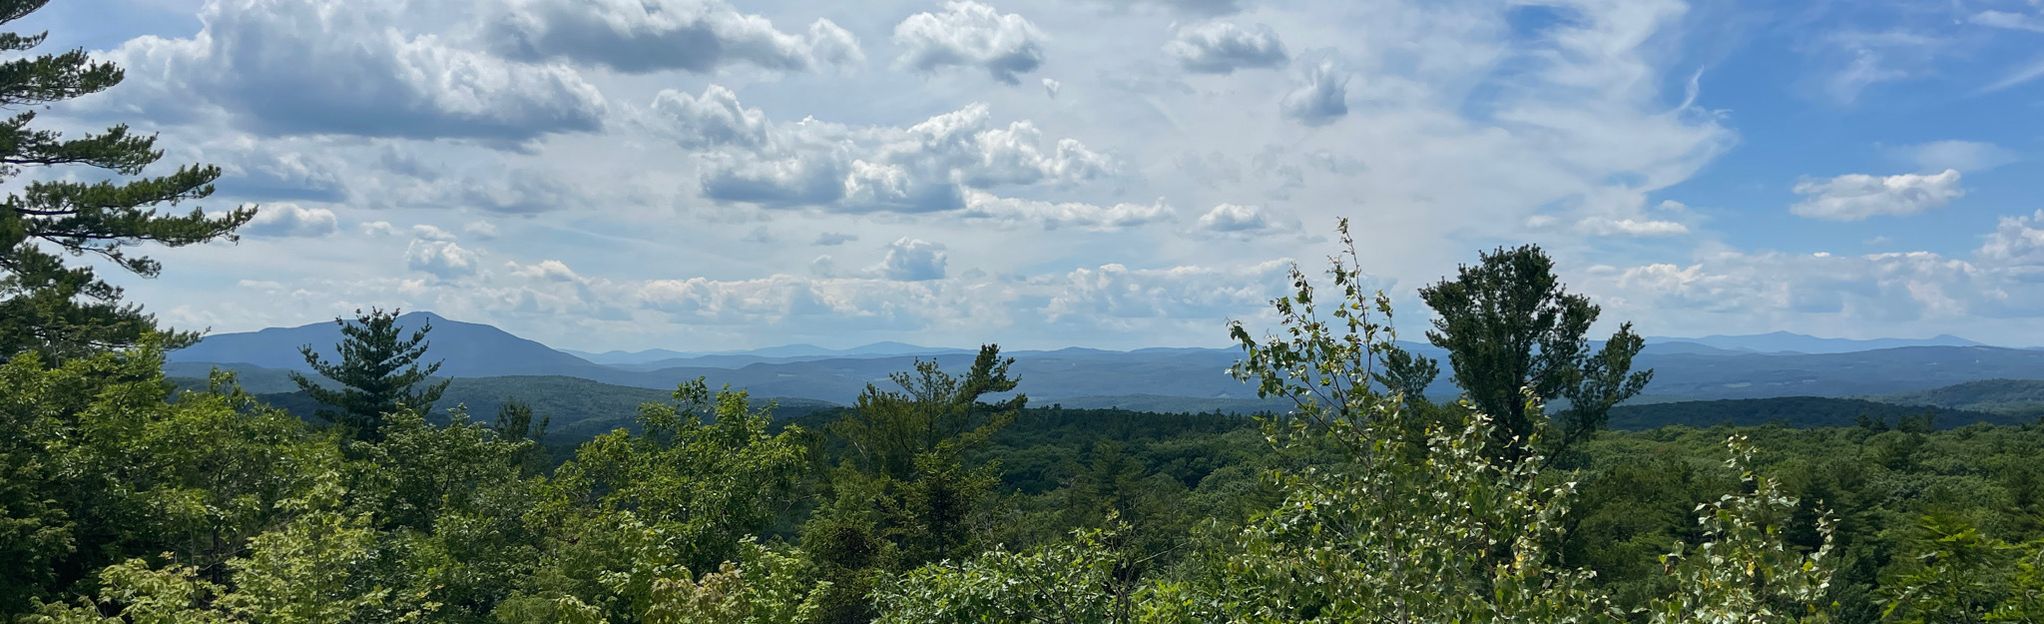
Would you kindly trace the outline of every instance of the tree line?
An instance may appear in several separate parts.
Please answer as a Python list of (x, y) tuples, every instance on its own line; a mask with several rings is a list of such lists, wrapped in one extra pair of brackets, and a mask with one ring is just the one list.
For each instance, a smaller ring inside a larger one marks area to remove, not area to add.
[[(324, 409), (309, 423), (260, 402), (218, 372), (205, 388), (177, 390), (162, 376), (163, 354), (196, 338), (164, 327), (74, 257), (89, 257), (147, 277), (162, 268), (133, 248), (231, 240), (253, 209), (176, 214), (162, 208), (208, 196), (218, 169), (191, 165), (163, 177), (136, 177), (163, 153), (124, 126), (74, 139), (31, 128), (30, 110), (0, 123), (0, 178), (54, 166), (92, 166), (127, 179), (87, 183), (49, 176), (18, 185), (0, 216), (0, 512), (0, 616), (19, 622), (1311, 622), (1524, 621), (1545, 622), (2036, 621), (2044, 616), (2044, 522), (2036, 429), (1847, 427), (1804, 440), (1769, 430), (1602, 432), (1611, 410), (1652, 380), (1630, 365), (1643, 343), (1626, 324), (1594, 350), (1588, 336), (1601, 310), (1562, 285), (1539, 247), (1498, 248), (1419, 293), (1435, 316), (1427, 340), (1447, 351), (1461, 401), (1433, 404), (1419, 392), (1441, 374), (1440, 364), (1397, 348), (1388, 297), (1366, 289), (1345, 221), (1324, 289), (1296, 266), (1273, 328), (1228, 327), (1244, 354), (1233, 374), (1295, 409), (1259, 420), (1032, 409), (996, 345), (958, 372), (923, 362), (865, 390), (852, 407), (797, 423), (777, 421), (742, 391), (689, 383), (637, 413), (637, 427), (600, 434), (556, 462), (539, 445), (547, 419), (513, 403), (485, 422), (456, 407), (443, 426), (421, 413), (439, 397), (427, 326), (398, 328), (395, 311), (370, 309), (344, 320), (336, 360), (303, 349), (313, 376), (294, 377)], [(109, 89), (122, 73), (73, 50), (0, 63), (0, 103), (30, 107)], [(0, 24), (21, 19), (44, 2), (0, 0)], [(26, 52), (43, 36), (4, 35), (0, 47)]]

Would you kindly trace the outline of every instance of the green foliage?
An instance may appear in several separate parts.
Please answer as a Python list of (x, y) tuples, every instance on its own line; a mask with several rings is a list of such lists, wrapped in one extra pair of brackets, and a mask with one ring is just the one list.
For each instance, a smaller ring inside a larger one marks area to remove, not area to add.
[(1655, 601), (1650, 609), (1653, 622), (1686, 622), (1765, 623), (1815, 621), (1829, 621), (1826, 595), (1831, 579), (1832, 520), (1827, 516), (1816, 521), (1821, 543), (1814, 552), (1801, 553), (1784, 539), (1798, 502), (1784, 493), (1777, 480), (1756, 473), (1752, 468), (1754, 451), (1744, 438), (1734, 436), (1728, 443), (1732, 456), (1727, 466), (1740, 473), (1745, 491), (1696, 507), (1704, 541), (1691, 550), (1679, 545), (1676, 551), (1662, 558), (1677, 588), (1673, 594)]
[(1888, 595), (1886, 617), (1895, 622), (1915, 623), (2044, 622), (2044, 548), (2044, 539), (2017, 545), (1989, 536), (1964, 518), (1942, 513), (1925, 516), (1906, 544), (1904, 563), (1895, 570), (1887, 586), (1900, 588)]
[(328, 408), (318, 411), (320, 417), (339, 426), (357, 440), (373, 441), (382, 439), (386, 415), (409, 411), (423, 415), (444, 393), (449, 381), (427, 382), (440, 367), (438, 362), (422, 367), (418, 366), (430, 345), (424, 340), (431, 329), (431, 322), (423, 322), (406, 337), (396, 322), (401, 311), (373, 308), (367, 312), (358, 311), (353, 323), (336, 318), (344, 339), (338, 346), (340, 361), (328, 362), (309, 344), (300, 348), (307, 365), (340, 388), (324, 387), (298, 372), (290, 375), (301, 391)]
[(875, 598), (882, 616), (875, 621), (882, 624), (937, 622), (1053, 622), (1075, 624), (1100, 624), (1134, 622), (1138, 586), (1129, 570), (1132, 563), (1118, 544), (1117, 531), (1092, 530), (1076, 532), (1070, 541), (1060, 541), (1019, 554), (996, 549), (959, 565), (939, 564), (917, 569), (878, 592)]
[[(2032, 622), (2044, 614), (2044, 426), (1934, 428), (1933, 418), (1862, 418), (1857, 426), (1819, 429), (1670, 427), (1631, 433), (1549, 426), (1539, 387), (1515, 389), (1516, 416), (1493, 416), (1474, 401), (1432, 405), (1414, 394), (1439, 371), (1394, 347), (1387, 298), (1365, 289), (1352, 244), (1333, 261), (1331, 298), (1294, 268), (1292, 293), (1274, 302), (1283, 324), (1269, 337), (1232, 326), (1245, 358), (1233, 371), (1291, 410), (1256, 422), (1229, 416), (1025, 408), (1007, 360), (989, 345), (961, 376), (924, 362), (847, 408), (803, 415), (831, 435), (774, 418), (743, 393), (688, 383), (554, 466), (537, 451), (552, 412), (496, 396), (482, 424), (460, 407), (428, 420), (423, 335), (363, 320), (331, 370), (369, 385), (340, 384), (377, 409), (347, 436), (317, 430), (239, 390), (228, 373), (179, 389), (162, 377), (162, 343), (52, 361), (32, 352), (0, 363), (0, 619), (33, 623), (174, 622), (1067, 622)], [(1627, 392), (1629, 345), (1542, 363), (1562, 398), (1592, 406)], [(1584, 311), (1565, 295), (1532, 308), (1557, 320), (1535, 347), (1579, 338)], [(1564, 448), (1583, 461), (1549, 463)], [(1483, 280), (1526, 277), (1519, 267)]]
[(180, 561), (206, 568), (217, 566), (244, 548), (250, 538), (288, 515), (280, 504), (340, 465), (334, 442), (308, 434), (295, 419), (256, 405), (219, 378), (219, 392), (188, 392), (167, 402), (168, 386), (160, 375), (162, 351), (146, 343), (141, 349), (70, 360), (51, 368), (30, 353), (0, 365), (0, 472), (0, 576), (0, 610), (13, 611), (30, 598), (50, 596), (104, 566), (129, 558), (175, 551)]
[(1857, 399), (1818, 397), (1779, 397), (1773, 398), (1634, 404), (1615, 407), (1610, 413), (1609, 426), (1614, 429), (1642, 430), (1676, 425), (1702, 427), (1718, 425), (1749, 426), (1780, 424), (1805, 428), (1864, 426), (1895, 426), (1928, 418), (1930, 426), (1953, 427), (1985, 422), (2000, 424), (2024, 424), (2033, 418), (1938, 407), (1902, 405)]
[[(159, 274), (160, 264), (128, 249), (141, 242), (176, 247), (221, 239), (234, 240), (233, 231), (255, 215), (252, 208), (241, 208), (214, 217), (197, 208), (184, 215), (160, 213), (159, 208), (207, 197), (221, 171), (211, 166), (184, 166), (166, 176), (84, 182), (49, 174), (9, 185), (13, 189), (0, 204), (0, 358), (35, 349), (52, 359), (79, 358), (100, 350), (133, 346), (157, 331), (155, 320), (136, 305), (122, 301), (122, 290), (100, 279), (91, 267), (67, 265), (63, 256), (93, 256), (147, 278)], [(162, 156), (153, 136), (135, 135), (124, 124), (71, 140), (54, 131), (34, 129), (35, 110), (22, 110), (0, 121), (0, 181), (14, 182), (36, 168), (84, 166), (123, 176), (137, 176)], [(94, 62), (81, 50), (0, 61), (0, 105), (20, 110), (101, 92), (120, 84), (124, 72), (110, 63)], [(7, 0), (0, 3), (0, 24), (11, 23), (42, 7), (48, 0)], [(0, 33), (0, 50), (23, 53), (43, 43), (46, 34)], [(171, 332), (158, 339), (172, 347), (195, 341), (196, 334)]]
[(674, 404), (647, 404), (641, 411), (642, 435), (618, 430), (583, 445), (574, 458), (560, 467), (528, 520), (546, 531), (540, 565), (519, 595), (507, 599), (509, 621), (546, 621), (586, 612), (607, 621), (643, 619), (662, 600), (655, 590), (738, 559), (744, 538), (761, 533), (788, 504), (799, 474), (809, 463), (799, 427), (769, 434), (770, 411), (752, 409), (744, 392), (721, 391), (713, 397), (700, 380), (677, 389)]
[(1021, 394), (989, 404), (988, 395), (1013, 391), (1017, 382), (1006, 373), (1014, 360), (1001, 358), (998, 346), (983, 346), (970, 369), (962, 377), (943, 372), (934, 362), (918, 361), (914, 373), (898, 373), (890, 378), (900, 390), (883, 390), (870, 384), (849, 414), (829, 426), (829, 431), (848, 451), (842, 463), (829, 473), (827, 487), (832, 498), (802, 529), (802, 545), (820, 559), (819, 569), (832, 586), (822, 598), (821, 620), (828, 623), (870, 620), (868, 593), (882, 575), (941, 560), (967, 557), (981, 549), (977, 538), (992, 530), (989, 502), (1000, 475), (997, 463), (968, 464), (967, 454), (986, 446), (994, 435), (1013, 421), (1027, 399)]
[(1639, 393), (1652, 377), (1652, 371), (1630, 372), (1631, 361), (1645, 344), (1627, 322), (1593, 353), (1586, 335), (1601, 312), (1586, 296), (1568, 293), (1553, 273), (1553, 261), (1537, 246), (1529, 245), (1481, 254), (1478, 265), (1459, 267), (1457, 277), (1420, 289), (1420, 297), (1438, 315), (1427, 335), (1431, 343), (1448, 351), (1457, 384), (1478, 409), (1499, 419), (1491, 446), (1496, 457), (1516, 459), (1502, 454), (1534, 436), (1537, 417), (1528, 413), (1520, 392), (1527, 389), (1543, 402), (1565, 400), (1569, 405), (1555, 421), (1559, 430), (1546, 437), (1552, 445), (1551, 455), (1558, 457), (1603, 426), (1611, 407)]

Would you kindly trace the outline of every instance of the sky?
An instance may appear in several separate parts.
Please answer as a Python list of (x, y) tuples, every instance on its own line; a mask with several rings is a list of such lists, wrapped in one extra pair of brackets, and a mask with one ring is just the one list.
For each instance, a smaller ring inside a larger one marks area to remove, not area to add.
[[(113, 279), (169, 325), (222, 332), (311, 323), (369, 305), (433, 311), (567, 348), (717, 350), (800, 343), (842, 347), (887, 340), (946, 346), (1134, 348), (1225, 344), (1228, 319), (1264, 328), (1293, 262), (1316, 276), (1337, 248), (1336, 219), (1350, 218), (1363, 271), (1397, 303), (1400, 329), (1415, 338), (1428, 318), (1414, 292), (1495, 246), (1539, 243), (1553, 255), (1566, 283), (1604, 306), (1603, 332), (1626, 320), (1651, 337), (1791, 331), (1852, 338), (1955, 335), (2004, 345), (2044, 342), (2044, 0), (1821, 1), (1055, 0), (793, 2), (778, 0), (60, 0), (9, 27), (51, 33), (40, 51), (82, 48), (127, 70), (121, 86), (43, 110), (38, 123), (77, 134), (122, 123), (158, 134), (165, 157), (152, 172), (203, 162), (225, 171), (205, 210), (258, 207), (240, 241), (158, 251), (161, 277)], [(60, 169), (26, 176), (95, 178), (100, 172)]]

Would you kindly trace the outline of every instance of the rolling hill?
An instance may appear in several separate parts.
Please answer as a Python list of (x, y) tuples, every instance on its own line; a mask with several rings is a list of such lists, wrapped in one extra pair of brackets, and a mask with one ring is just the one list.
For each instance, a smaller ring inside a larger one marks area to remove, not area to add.
[(1962, 383), (1924, 391), (1890, 396), (1883, 399), (1900, 404), (1936, 406), (1995, 413), (2031, 416), (2044, 415), (2044, 380), (2002, 379), (1989, 379)]
[[(755, 395), (849, 404), (870, 384), (890, 386), (888, 375), (912, 369), (917, 359), (933, 359), (948, 370), (963, 370), (974, 356), (970, 351), (885, 342), (846, 350), (803, 345), (721, 354), (655, 350), (597, 355), (605, 361), (636, 361), (605, 366), (492, 327), (416, 312), (401, 317), (407, 324), (430, 320), (435, 325), (429, 357), (445, 361), (441, 375), (456, 378), (527, 376), (574, 378), (611, 386), (667, 392), (683, 381), (703, 376), (712, 384), (748, 389)], [(1866, 398), (1930, 391), (1958, 384), (2008, 378), (2044, 377), (2044, 351), (1961, 345), (1913, 346), (1832, 353), (1766, 353), (1728, 348), (1765, 345), (1828, 349), (1899, 341), (1845, 341), (1780, 334), (1653, 342), (1635, 359), (1636, 368), (1653, 368), (1657, 375), (1635, 404), (1786, 397)], [(1126, 351), (1067, 348), (1054, 350), (1009, 352), (1017, 361), (1012, 371), (1034, 404), (1184, 411), (1258, 411), (1264, 405), (1249, 387), (1224, 372), (1240, 355), (1227, 348), (1157, 348)], [(330, 345), (339, 338), (333, 323), (211, 336), (192, 347), (172, 353), (166, 371), (175, 376), (201, 378), (215, 364), (238, 371), (245, 387), (257, 392), (290, 392), (285, 370), (305, 370), (296, 348), (302, 344)], [(1942, 394), (1907, 401), (1953, 408), (2007, 411), (1994, 405), (2023, 403), (2025, 397), (1963, 400)], [(1451, 372), (1446, 370), (1428, 394), (1443, 398), (1456, 395)], [(1407, 344), (1411, 351), (1446, 362), (1445, 353), (1429, 344)], [(1929, 341), (1965, 342), (1943, 336)]]
[[(516, 375), (565, 375), (595, 379), (609, 369), (488, 325), (455, 321), (427, 312), (411, 312), (398, 317), (400, 327), (411, 328), (430, 321), (432, 329), (429, 335), (431, 357), (444, 362), (439, 374), (451, 377), (474, 377)], [(340, 339), (339, 327), (331, 321), (294, 327), (265, 329), (253, 332), (210, 335), (193, 346), (171, 352), (167, 358), (170, 363), (210, 363), (245, 364), (263, 368), (309, 371), (298, 351), (301, 345), (312, 345), (328, 358), (333, 358), (333, 347)]]
[(1903, 418), (1931, 414), (1934, 427), (1949, 428), (1985, 422), (2004, 425), (2029, 423), (2035, 420), (1990, 413), (1929, 406), (1900, 405), (1869, 400), (1807, 396), (1676, 402), (1618, 406), (1611, 412), (1609, 424), (1614, 429), (1642, 430), (1674, 425), (1709, 427), (1722, 425), (1751, 426), (1775, 424), (1796, 427), (1833, 427), (1854, 426), (1862, 416), (1893, 425)]

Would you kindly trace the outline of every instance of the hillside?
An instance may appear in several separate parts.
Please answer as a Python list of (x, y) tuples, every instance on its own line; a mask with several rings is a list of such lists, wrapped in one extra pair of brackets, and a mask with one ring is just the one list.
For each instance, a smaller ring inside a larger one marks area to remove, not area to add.
[(1903, 404), (1936, 406), (1996, 413), (2023, 415), (2044, 415), (2044, 380), (2002, 379), (1990, 379), (1963, 383), (1919, 392), (1888, 396), (1884, 400)]
[[(1790, 397), (1874, 397), (1928, 391), (1965, 382), (2033, 376), (2044, 370), (2044, 351), (1972, 346), (1957, 338), (1857, 341), (1782, 334), (1654, 341), (1635, 359), (1635, 368), (1654, 368), (1656, 377), (1635, 403)], [(446, 362), (439, 374), (449, 377), (552, 376), (665, 392), (683, 381), (701, 377), (760, 395), (849, 404), (870, 384), (888, 385), (888, 375), (911, 369), (917, 359), (933, 359), (951, 371), (966, 366), (974, 355), (968, 351), (883, 342), (844, 350), (801, 345), (712, 354), (653, 349), (592, 355), (612, 365), (598, 364), (486, 325), (454, 321), (419, 311), (400, 317), (406, 323), (433, 321), (429, 358)], [(1020, 387), (1035, 403), (1175, 411), (1254, 411), (1262, 409), (1252, 389), (1224, 372), (1241, 357), (1231, 348), (1156, 348), (1127, 351), (1067, 348), (1047, 351), (1011, 350)], [(171, 353), (168, 375), (202, 379), (214, 363), (239, 372), (244, 386), (254, 392), (288, 392), (296, 388), (283, 376), (285, 370), (305, 370), (296, 348), (302, 344), (331, 345), (339, 336), (332, 322), (210, 337), (193, 347)], [(1903, 402), (1990, 411), (2022, 410), (2030, 400), (2006, 381)], [(1812, 350), (1940, 342), (1953, 344), (1820, 353), (1758, 352), (1750, 348), (1794, 347)], [(1444, 398), (1456, 395), (1451, 371), (1445, 370), (1428, 394)], [(1445, 353), (1429, 344), (1407, 343), (1405, 348), (1446, 364)], [(2019, 392), (2017, 396), (1965, 398), (1989, 390)]]
[[(400, 327), (413, 328), (430, 321), (432, 328), (428, 338), (432, 358), (444, 362), (439, 374), (452, 377), (475, 377), (517, 375), (567, 375), (599, 380), (606, 368), (488, 325), (455, 321), (427, 312), (411, 312), (398, 317)], [(331, 321), (286, 328), (271, 328), (253, 332), (209, 335), (196, 344), (167, 354), (170, 363), (230, 363), (285, 370), (310, 371), (299, 352), (301, 345), (311, 345), (331, 359), (334, 345), (341, 339), (337, 325)]]
[(1693, 427), (1779, 425), (1802, 428), (1855, 426), (1863, 417), (1893, 425), (1903, 418), (1931, 414), (1933, 425), (1940, 428), (1949, 428), (1984, 422), (1995, 424), (2024, 424), (2035, 420), (2006, 415), (1930, 406), (1902, 405), (1865, 400), (1805, 396), (1751, 399), (1692, 401), (1620, 406), (1612, 411), (1609, 424), (1612, 429), (1641, 430), (1676, 425)]

